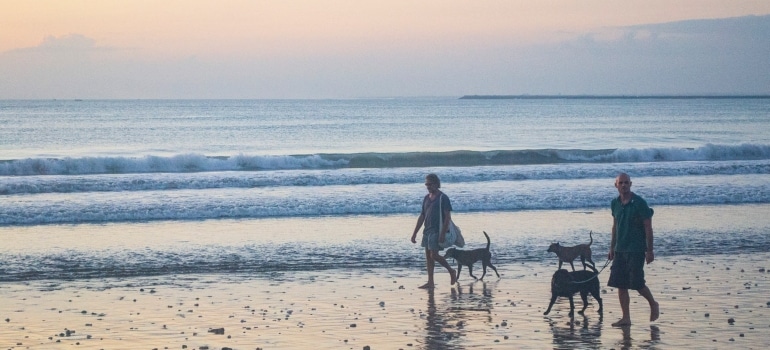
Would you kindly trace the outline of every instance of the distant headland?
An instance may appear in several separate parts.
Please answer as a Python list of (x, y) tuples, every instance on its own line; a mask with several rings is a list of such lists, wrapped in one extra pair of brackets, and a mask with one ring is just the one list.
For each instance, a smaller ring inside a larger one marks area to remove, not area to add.
[(464, 95), (459, 99), (769, 99), (770, 95), (528, 95)]

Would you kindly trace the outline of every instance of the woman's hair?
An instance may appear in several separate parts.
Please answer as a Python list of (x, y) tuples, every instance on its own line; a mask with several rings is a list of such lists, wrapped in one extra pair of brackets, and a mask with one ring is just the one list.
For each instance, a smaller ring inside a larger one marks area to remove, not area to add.
[(427, 175), (426, 176), (425, 178), (427, 182), (435, 183), (437, 184), (437, 188), (440, 188), (441, 186), (440, 180), (438, 176), (436, 175), (437, 174), (431, 173)]

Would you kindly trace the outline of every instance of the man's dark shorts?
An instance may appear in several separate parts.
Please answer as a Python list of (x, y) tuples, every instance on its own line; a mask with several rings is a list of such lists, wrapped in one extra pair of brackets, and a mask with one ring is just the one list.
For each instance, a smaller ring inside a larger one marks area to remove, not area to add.
[(422, 239), (421, 246), (427, 248), (428, 250), (439, 251), (443, 251), (443, 248), (439, 244), (439, 235), (437, 231), (435, 231), (427, 234), (423, 233)]
[(612, 263), (610, 275), (607, 286), (622, 289), (640, 290), (645, 287), (644, 271), (645, 257), (645, 252), (616, 252)]

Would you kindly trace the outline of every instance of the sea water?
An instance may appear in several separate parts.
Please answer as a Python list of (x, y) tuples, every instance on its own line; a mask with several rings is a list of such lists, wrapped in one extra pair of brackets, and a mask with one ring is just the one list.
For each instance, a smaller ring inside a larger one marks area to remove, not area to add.
[(422, 254), (409, 241), (425, 192), (424, 174), (437, 173), (453, 206), (453, 216), (471, 245), (485, 245), (481, 231), (489, 232), (498, 264), (553, 259), (544, 249), (553, 241), (583, 242), (594, 238), (597, 250), (606, 253), (610, 223), (608, 205), (617, 192), (612, 185), (617, 172), (631, 173), (634, 191), (643, 196), (655, 210), (656, 250), (662, 255), (705, 255), (736, 251), (769, 251), (770, 240), (770, 98), (566, 98), (483, 100), (448, 98), (395, 98), (338, 100), (162, 100), (66, 101), (50, 100), (0, 101), (0, 281), (67, 278), (72, 279), (193, 273), (280, 273), (294, 270), (421, 266)]

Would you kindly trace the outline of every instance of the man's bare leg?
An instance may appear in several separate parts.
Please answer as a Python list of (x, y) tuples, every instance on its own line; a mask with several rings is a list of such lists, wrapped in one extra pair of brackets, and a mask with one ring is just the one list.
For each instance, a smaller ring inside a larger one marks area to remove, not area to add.
[(452, 285), (456, 284), (457, 280), (457, 276), (456, 272), (448, 263), (445, 258), (442, 257), (438, 252), (439, 251), (432, 251), (432, 255), (435, 261), (439, 262), (439, 264), (446, 268), (450, 275), (450, 285)]
[(434, 288), (434, 269), (435, 265), (434, 260), (432, 254), (430, 250), (426, 248), (425, 252), (427, 272), (428, 274), (428, 282), (418, 288), (425, 289), (430, 289)]
[(629, 310), (630, 300), (628, 289), (618, 289), (618, 295), (622, 313), (621, 319), (614, 323), (612, 323), (612, 327), (622, 327), (631, 325), (630, 312)]
[(656, 321), (659, 317), (659, 304), (654, 299), (651, 292), (647, 286), (639, 290), (639, 294), (645, 298), (648, 302), (650, 306), (651, 313), (650, 314), (650, 322)]

